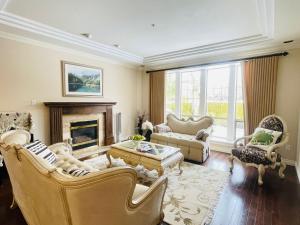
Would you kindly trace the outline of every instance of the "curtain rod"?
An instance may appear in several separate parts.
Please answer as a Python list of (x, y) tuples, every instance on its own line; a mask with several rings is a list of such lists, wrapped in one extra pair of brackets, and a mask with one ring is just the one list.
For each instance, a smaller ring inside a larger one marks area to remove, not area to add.
[(200, 64), (198, 64), (186, 66), (175, 67), (163, 69), (153, 70), (146, 71), (146, 73), (157, 72), (159, 72), (169, 70), (182, 69), (194, 67), (206, 66), (208, 65), (217, 64), (233, 62), (240, 61), (244, 61), (261, 58), (276, 56), (287, 56), (289, 53), (285, 51), (285, 52), (276, 53), (272, 54), (259, 56), (253, 57), (244, 58), (229, 60), (222, 61), (210, 63)]

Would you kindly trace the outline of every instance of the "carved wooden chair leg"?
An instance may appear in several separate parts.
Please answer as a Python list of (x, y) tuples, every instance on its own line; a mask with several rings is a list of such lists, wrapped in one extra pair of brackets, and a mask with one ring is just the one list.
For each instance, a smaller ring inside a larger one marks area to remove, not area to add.
[(230, 173), (232, 173), (234, 166), (233, 160), (234, 162), (234, 158), (231, 154), (228, 158), (230, 163)]
[(165, 215), (164, 216), (164, 212), (162, 212), (160, 216), (160, 221), (159, 225), (161, 224), (162, 225), (163, 224), (163, 220)]
[(263, 184), (263, 177), (265, 173), (265, 169), (264, 165), (260, 164), (258, 167), (258, 184), (261, 185)]
[(12, 201), (12, 202), (10, 206), (10, 209), (14, 209), (17, 208), (17, 204), (15, 200), (14, 195)]
[(283, 179), (284, 178), (285, 178), (284, 170), (286, 169), (286, 164), (284, 162), (280, 162), (279, 175), (279, 177)]

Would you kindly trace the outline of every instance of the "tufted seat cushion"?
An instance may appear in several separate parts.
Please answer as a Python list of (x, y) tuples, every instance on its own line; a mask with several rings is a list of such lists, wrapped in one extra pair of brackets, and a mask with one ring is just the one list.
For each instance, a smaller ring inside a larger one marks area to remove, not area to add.
[(236, 157), (243, 162), (248, 163), (268, 165), (273, 163), (266, 157), (267, 152), (261, 149), (251, 146), (239, 146), (239, 147), (232, 149), (232, 155)]

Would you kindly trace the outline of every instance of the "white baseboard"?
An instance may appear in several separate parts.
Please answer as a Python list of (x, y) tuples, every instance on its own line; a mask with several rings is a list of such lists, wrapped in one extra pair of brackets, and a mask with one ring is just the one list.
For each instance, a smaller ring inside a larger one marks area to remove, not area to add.
[(210, 146), (211, 150), (221, 152), (230, 154), (233, 147), (233, 145), (231, 144), (226, 143), (222, 143), (211, 141), (210, 142)]
[(296, 171), (298, 176), (299, 182), (300, 184), (300, 165), (296, 165)]
[(296, 166), (296, 162), (293, 160), (282, 158), (282, 161), (288, 165), (291, 166)]

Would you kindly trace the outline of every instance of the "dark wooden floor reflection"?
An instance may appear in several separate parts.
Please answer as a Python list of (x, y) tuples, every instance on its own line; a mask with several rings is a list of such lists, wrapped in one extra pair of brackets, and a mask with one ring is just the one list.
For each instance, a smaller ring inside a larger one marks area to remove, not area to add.
[[(212, 225), (300, 225), (300, 187), (294, 166), (288, 166), (286, 170), (286, 178), (282, 181), (278, 176), (277, 171), (267, 170), (264, 180), (264, 184), (261, 188), (257, 184), (257, 171), (253, 168), (243, 168), (239, 163), (235, 163), (235, 167), (228, 186), (225, 189), (217, 206)], [(27, 225), (19, 209), (10, 210), (9, 207), (11, 199), (11, 187), (8, 179), (4, 179), (0, 187), (0, 225)], [(222, 153), (212, 152), (210, 157), (203, 165), (218, 170), (228, 171), (229, 164), (227, 158), (227, 154)]]

